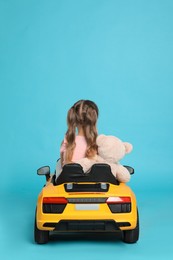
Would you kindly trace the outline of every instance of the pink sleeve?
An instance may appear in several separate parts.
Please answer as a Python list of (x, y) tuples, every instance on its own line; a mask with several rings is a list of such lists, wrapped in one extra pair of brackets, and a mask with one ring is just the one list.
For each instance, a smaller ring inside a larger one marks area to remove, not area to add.
[(66, 145), (67, 143), (65, 137), (61, 145), (60, 149), (60, 153), (64, 153), (66, 149)]

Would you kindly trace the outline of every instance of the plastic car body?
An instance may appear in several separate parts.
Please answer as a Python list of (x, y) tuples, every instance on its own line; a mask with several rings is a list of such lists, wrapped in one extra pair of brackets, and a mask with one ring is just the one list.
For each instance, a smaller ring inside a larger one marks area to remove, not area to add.
[[(138, 240), (139, 234), (139, 220), (136, 200), (135, 195), (129, 186), (123, 183), (119, 183), (113, 175), (112, 175), (110, 167), (106, 164), (94, 164), (89, 173), (84, 174), (80, 165), (76, 164), (68, 164), (63, 167), (63, 170), (59, 177), (55, 181), (55, 175), (50, 175), (49, 167), (43, 167), (38, 170), (38, 174), (46, 176), (47, 181), (39, 195), (36, 209), (35, 224), (35, 241), (40, 244), (47, 243), (49, 240), (50, 231), (63, 232), (122, 232), (122, 241), (129, 243), (134, 243)], [(127, 168), (133, 173), (133, 168), (129, 167)]]

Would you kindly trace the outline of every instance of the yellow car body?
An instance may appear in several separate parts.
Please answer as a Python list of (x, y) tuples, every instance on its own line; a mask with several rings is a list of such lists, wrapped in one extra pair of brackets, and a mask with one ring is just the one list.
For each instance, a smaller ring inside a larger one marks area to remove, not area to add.
[[(46, 243), (49, 239), (49, 231), (64, 232), (115, 232), (120, 231), (124, 232), (124, 242), (133, 243), (138, 240), (139, 232), (139, 222), (136, 198), (131, 188), (124, 183), (119, 183), (113, 180), (113, 175), (109, 177), (114, 182), (108, 180), (108, 182), (105, 181), (105, 177), (99, 182), (98, 180), (90, 181), (87, 176), (87, 181), (83, 178), (79, 177), (70, 179), (70, 182), (67, 177), (64, 182), (61, 180), (55, 184), (55, 175), (54, 175), (47, 178), (47, 182), (40, 193), (38, 199), (36, 211), (35, 230), (35, 241), (38, 243)], [(106, 171), (110, 170), (108, 165), (96, 165), (95, 164), (98, 176), (100, 168), (104, 174), (104, 166)], [(66, 173), (60, 173), (65, 176)], [(68, 169), (69, 175), (70, 177), (70, 173)], [(76, 175), (79, 176), (80, 173)]]

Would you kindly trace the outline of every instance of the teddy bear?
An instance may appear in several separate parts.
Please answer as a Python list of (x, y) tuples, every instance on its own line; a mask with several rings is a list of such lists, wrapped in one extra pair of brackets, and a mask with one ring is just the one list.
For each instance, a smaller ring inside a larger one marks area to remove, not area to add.
[(109, 165), (110, 165), (112, 174), (116, 177), (116, 179), (120, 182), (127, 183), (130, 179), (130, 174), (128, 170), (118, 162), (124, 157), (124, 156), (132, 151), (133, 147), (130, 143), (124, 142), (122, 141), (118, 138), (114, 136), (107, 136), (102, 134), (97, 137), (96, 142), (96, 143), (98, 147), (98, 153), (95, 157), (88, 159), (90, 158), (83, 158), (75, 162), (80, 164), (83, 168), (84, 173), (89, 171), (93, 164), (100, 163), (105, 163)]

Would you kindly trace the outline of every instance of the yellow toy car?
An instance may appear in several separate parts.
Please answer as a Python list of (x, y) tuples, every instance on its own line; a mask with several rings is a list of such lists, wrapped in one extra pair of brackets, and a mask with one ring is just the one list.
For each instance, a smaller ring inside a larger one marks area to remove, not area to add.
[[(62, 172), (56, 180), (55, 174), (50, 176), (50, 170), (49, 166), (42, 167), (37, 170), (38, 175), (45, 175), (47, 181), (39, 195), (36, 209), (35, 222), (35, 228), (34, 232), (35, 242), (39, 244), (43, 244), (49, 242), (50, 231), (63, 232), (116, 232), (118, 231), (122, 233), (122, 240), (127, 243), (135, 243), (139, 237), (139, 219), (137, 205), (135, 196), (131, 189), (126, 184), (118, 182), (111, 172), (110, 166), (106, 164), (97, 164), (93, 165), (89, 173), (84, 173), (81, 166), (78, 164), (68, 164), (63, 167)], [(126, 166), (132, 175), (134, 171), (133, 168)]]

